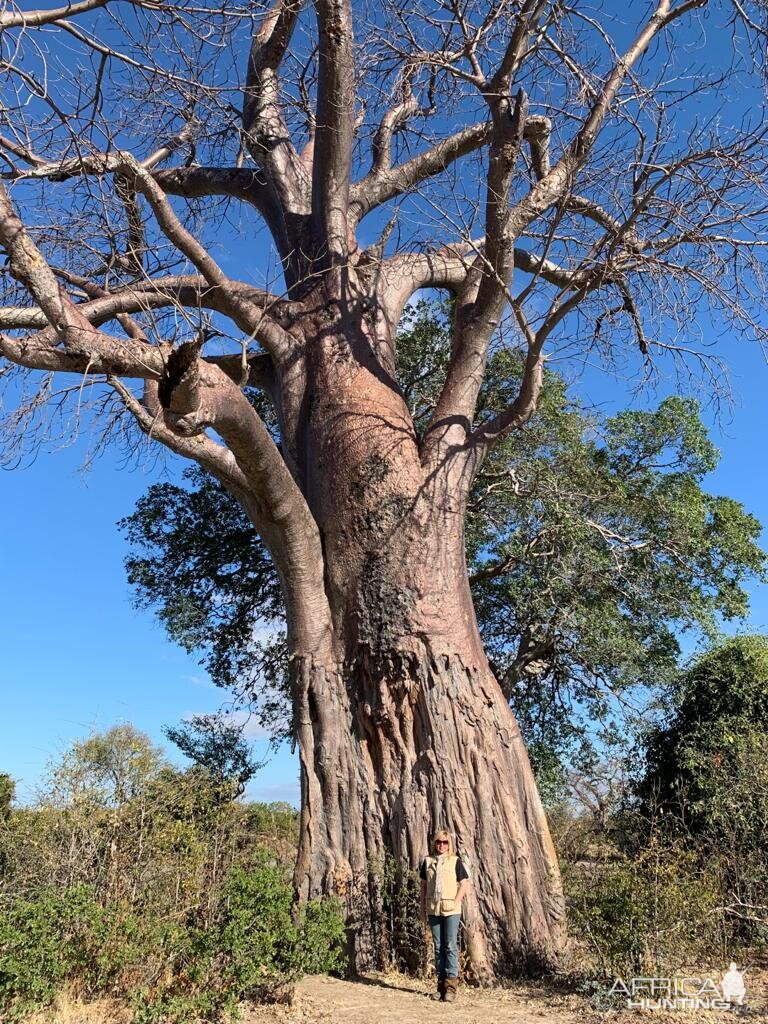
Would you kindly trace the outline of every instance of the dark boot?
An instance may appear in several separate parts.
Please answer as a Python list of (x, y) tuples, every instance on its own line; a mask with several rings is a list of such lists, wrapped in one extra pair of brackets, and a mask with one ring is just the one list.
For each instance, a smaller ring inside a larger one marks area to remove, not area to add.
[(439, 978), (437, 982), (437, 990), (431, 994), (430, 998), (435, 1001), (443, 1001), (445, 998), (445, 978)]
[(458, 983), (458, 978), (445, 978), (445, 990), (444, 1001), (449, 1002), (453, 1002), (456, 1000)]

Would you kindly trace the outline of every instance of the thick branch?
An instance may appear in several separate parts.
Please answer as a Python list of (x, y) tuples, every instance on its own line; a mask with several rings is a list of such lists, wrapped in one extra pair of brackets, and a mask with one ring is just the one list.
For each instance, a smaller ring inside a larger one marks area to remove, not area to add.
[[(477, 257), (484, 257), (484, 238), (467, 243), (449, 246), (429, 252), (396, 254), (383, 262), (381, 270), (380, 301), (385, 308), (389, 319), (396, 325), (409, 298), (419, 290), (427, 288), (444, 289), (457, 296), (465, 284), (467, 276)], [(574, 289), (581, 286), (588, 275), (586, 270), (572, 271), (521, 247), (515, 247), (513, 253), (515, 268), (525, 273), (536, 275), (563, 289)]]
[[(158, 349), (133, 341), (125, 342), (95, 329), (63, 289), (16, 213), (4, 187), (0, 184), (0, 242), (8, 255), (10, 272), (24, 284), (44, 315), (51, 329), (34, 338), (19, 341), (3, 338), (3, 354), (10, 359), (15, 354), (22, 365), (31, 365), (30, 361), (51, 362), (57, 360), (56, 343), (63, 342), (66, 362), (102, 367), (101, 372), (109, 371), (132, 376), (156, 376), (161, 372), (162, 362)], [(49, 366), (36, 368), (59, 368)]]
[(397, 166), (372, 170), (366, 177), (355, 183), (350, 192), (350, 213), (354, 222), (358, 222), (372, 210), (393, 198), (406, 192), (421, 182), (444, 171), (451, 163), (463, 156), (478, 149), (488, 141), (491, 131), (491, 123), (483, 122), (464, 129), (441, 141), (423, 153)]
[[(166, 427), (156, 403), (150, 400), (143, 405), (119, 379), (110, 376), (109, 382), (141, 429), (147, 436), (160, 442), (174, 452), (198, 463), (242, 500), (248, 490), (247, 480), (238, 467), (232, 453), (224, 446), (218, 444), (205, 434), (197, 434), (192, 437), (183, 437)], [(148, 392), (154, 395), (151, 384)], [(154, 407), (154, 414), (147, 406)]]
[[(35, 28), (107, 6), (112, 0), (79, 0), (79, 2), (68, 4), (64, 7), (47, 10), (8, 12), (0, 13), (0, 30), (18, 27), (31, 27)], [(136, 6), (143, 6), (138, 2)]]
[(350, 177), (354, 136), (354, 109), (355, 97), (354, 64), (352, 45), (352, 13), (350, 0), (315, 0), (319, 39), (319, 71), (312, 187), (312, 214), (315, 231), (327, 248), (331, 263), (345, 260), (348, 250), (348, 220)]
[[(441, 173), (452, 163), (463, 156), (475, 151), (488, 143), (492, 133), (492, 121), (484, 121), (468, 127), (437, 143), (429, 149), (407, 161), (394, 167), (373, 168), (371, 172), (352, 186), (350, 197), (350, 212), (353, 222), (357, 223), (375, 208), (408, 191), (427, 179)], [(532, 116), (526, 122), (523, 136), (527, 139), (539, 136), (544, 126), (549, 126), (548, 118)]]
[[(112, 292), (104, 293), (88, 302), (78, 303), (74, 308), (93, 325), (99, 326), (123, 314), (131, 314), (175, 306), (193, 309), (205, 308), (227, 314), (228, 299), (222, 287), (211, 287), (202, 276), (183, 275), (139, 282)], [(263, 314), (263, 327), (278, 326), (290, 320), (290, 304), (265, 291), (237, 282), (230, 281), (225, 290), (239, 293), (243, 299), (259, 307)], [(0, 330), (45, 328), (49, 322), (41, 307), (0, 307)], [(261, 341), (261, 329), (253, 336)]]
[(152, 175), (165, 193), (190, 198), (198, 198), (212, 196), (227, 196), (247, 202), (261, 214), (275, 237), (280, 227), (280, 209), (276, 196), (265, 180), (263, 172), (246, 168), (198, 167), (175, 167), (153, 171)]
[(280, 199), (286, 212), (306, 213), (309, 199), (309, 183), (306, 170), (292, 142), (281, 109), (279, 91), (279, 69), (289, 45), (303, 0), (277, 0), (264, 18), (253, 36), (249, 57), (243, 111), (243, 127), (250, 151), (263, 170)]
[(159, 379), (163, 371), (162, 355), (158, 349), (150, 349), (149, 353), (137, 352), (133, 346), (119, 347), (115, 339), (107, 339), (110, 343), (110, 352), (102, 354), (99, 350), (106, 336), (92, 332), (92, 338), (97, 339), (98, 344), (94, 344), (92, 353), (54, 347), (47, 339), (34, 336), (27, 338), (17, 339), (0, 332), (0, 355), (17, 365), (30, 369), (46, 371), (85, 374), (99, 374), (118, 373), (125, 377)]
[(513, 429), (521, 426), (528, 421), (536, 409), (543, 381), (544, 363), (542, 352), (545, 336), (529, 336), (526, 358), (521, 385), (517, 397), (511, 406), (477, 428), (472, 434), (470, 447), (473, 479), (490, 447)]
[(389, 110), (383, 117), (373, 142), (372, 148), (373, 162), (370, 174), (377, 178), (391, 169), (392, 163), (392, 147), (395, 134), (419, 108), (418, 102), (408, 89), (403, 99)]
[(445, 382), (424, 439), (422, 457), (429, 463), (444, 446), (461, 442), (471, 426), (478, 394), (483, 380), (489, 343), (502, 315), (514, 267), (513, 235), (510, 229), (509, 197), (527, 116), (527, 98), (521, 89), (513, 105), (509, 96), (495, 94), (487, 96), (493, 119), (493, 132), (490, 148), (485, 220), (486, 234), (483, 254), (475, 259), (476, 282), (469, 280), (460, 294), (455, 315), (455, 343)]
[[(487, 97), (495, 121), (488, 177), (486, 263), (475, 295), (468, 294), (457, 309), (458, 338), (441, 395), (425, 439), (422, 455), (427, 462), (442, 459), (442, 452), (461, 449), (471, 427), (491, 333), (495, 328), (508, 293), (513, 263), (506, 253), (531, 222), (556, 203), (565, 200), (577, 172), (589, 156), (602, 125), (626, 77), (659, 32), (686, 11), (705, 4), (708, 0), (687, 0), (671, 10), (671, 0), (660, 0), (658, 7), (622, 58), (618, 60), (578, 133), (559, 160), (511, 210), (501, 207), (508, 200), (510, 185), (499, 118), (505, 99), (494, 94)], [(540, 331), (535, 338), (528, 336), (528, 351), (521, 389), (513, 405), (473, 437), (466, 453), (468, 462), (456, 467), (464, 486), (469, 485), (491, 443), (513, 427), (526, 421), (535, 409), (543, 374), (542, 348), (548, 331)], [(583, 283), (580, 290), (584, 295), (590, 289)], [(581, 301), (576, 296), (565, 305)], [(536, 141), (541, 146), (541, 130)]]
[(242, 355), (217, 355), (204, 357), (204, 361), (219, 368), (232, 380), (239, 385), (257, 388), (269, 395), (276, 406), (278, 401), (278, 380), (271, 357), (265, 353), (251, 353), (244, 361)]
[[(167, 194), (191, 198), (222, 196), (232, 197), (249, 203), (263, 216), (271, 228), (279, 221), (280, 210), (276, 197), (261, 171), (247, 168), (203, 166), (182, 166), (156, 170), (151, 157), (139, 163)], [(69, 158), (59, 161), (46, 161), (32, 153), (12, 144), (9, 140), (0, 137), (0, 146), (17, 155), (30, 165), (28, 169), (7, 172), (1, 176), (15, 180), (28, 179), (43, 179), (60, 182), (90, 174), (103, 174), (108, 169), (103, 158)]]

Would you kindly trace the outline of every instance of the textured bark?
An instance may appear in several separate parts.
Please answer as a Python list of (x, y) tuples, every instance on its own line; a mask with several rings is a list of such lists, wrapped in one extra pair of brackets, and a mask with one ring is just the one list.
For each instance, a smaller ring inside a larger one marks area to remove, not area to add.
[(332, 629), (326, 648), (294, 659), (297, 733), (301, 757), (302, 825), (296, 883), (303, 897), (334, 890), (344, 896), (349, 907), (350, 943), (358, 970), (379, 966), (384, 949), (381, 927), (381, 896), (374, 867), (388, 853), (401, 865), (415, 870), (427, 852), (428, 837), (440, 824), (450, 828), (471, 871), (474, 890), (466, 906), (465, 936), (475, 974), (484, 981), (512, 969), (552, 966), (564, 939), (563, 905), (557, 861), (520, 732), (483, 654), (468, 586), (464, 554), (463, 505), (423, 470), (407, 409), (392, 385), (341, 356), (335, 361), (326, 354), (319, 361), (312, 430), (306, 441), (307, 490), (321, 531)]
[[(519, 729), (486, 664), (466, 664), (459, 655), (434, 654), (427, 638), (402, 637), (407, 651), (394, 649), (374, 660), (364, 647), (355, 662), (336, 666), (301, 660), (295, 667), (302, 796), (301, 842), (296, 871), (296, 885), (303, 898), (334, 891), (347, 899), (351, 948), (357, 969), (381, 968), (385, 947), (377, 866), (387, 852), (401, 865), (416, 869), (427, 852), (428, 836), (441, 824), (451, 829), (474, 884), (465, 908), (465, 940), (475, 976), (484, 981), (516, 969), (537, 970), (553, 966), (564, 941), (563, 904), (556, 856)], [(422, 643), (421, 657), (411, 650)]]

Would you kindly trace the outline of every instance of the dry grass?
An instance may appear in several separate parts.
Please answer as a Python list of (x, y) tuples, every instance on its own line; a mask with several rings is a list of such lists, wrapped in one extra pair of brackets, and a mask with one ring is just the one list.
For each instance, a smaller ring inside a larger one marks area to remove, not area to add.
[(115, 1000), (106, 999), (84, 1002), (68, 990), (60, 993), (54, 1006), (45, 1011), (38, 1012), (26, 1019), (24, 1024), (130, 1024), (132, 1014), (126, 1006)]

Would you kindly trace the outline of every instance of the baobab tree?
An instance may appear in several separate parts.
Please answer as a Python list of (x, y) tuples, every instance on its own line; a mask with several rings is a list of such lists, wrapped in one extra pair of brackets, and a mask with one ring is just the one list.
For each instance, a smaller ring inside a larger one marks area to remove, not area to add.
[[(286, 608), (295, 736), (300, 753), (302, 808), (295, 886), (303, 898), (331, 891), (346, 898), (357, 967), (376, 962), (377, 861), (385, 851), (414, 868), (435, 825), (448, 824), (471, 867), (475, 890), (466, 920), (469, 953), (478, 974), (555, 962), (564, 938), (563, 901), (555, 852), (518, 727), (483, 654), (467, 581), (463, 533), (467, 494), (495, 443), (524, 425), (536, 408), (545, 358), (604, 358), (629, 370), (699, 363), (709, 384), (719, 386), (720, 369), (698, 347), (712, 317), (760, 336), (761, 236), (765, 221), (765, 137), (759, 114), (722, 114), (730, 73), (715, 52), (689, 56), (706, 16), (735, 41), (737, 72), (745, 76), (760, 42), (759, 8), (710, 0), (628, 4), (629, 29), (611, 10), (549, 0), (353, 5), (350, 1), (167, 5), (158, 0), (80, 0), (61, 8), (0, 14), (6, 103), (2, 113), (0, 239), (6, 253), (0, 351), (8, 365), (32, 372), (13, 427), (52, 397), (61, 374), (111, 395), (112, 407), (161, 445), (203, 467), (241, 503), (275, 563)], [(453, 334), (445, 378), (430, 418), (417, 429), (398, 385), (394, 345), (402, 310), (424, 288), (452, 295)], [(520, 386), (490, 413), (475, 414), (490, 346), (507, 345), (520, 354)], [(249, 394), (254, 389), (273, 405), (278, 429), (269, 430)]]

